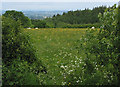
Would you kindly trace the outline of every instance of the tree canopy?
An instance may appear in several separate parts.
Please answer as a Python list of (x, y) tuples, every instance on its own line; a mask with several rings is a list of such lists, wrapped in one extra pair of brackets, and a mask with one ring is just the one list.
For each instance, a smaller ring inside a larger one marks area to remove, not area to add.
[(12, 18), (12, 19), (16, 21), (19, 20), (20, 21), (22, 26), (25, 28), (32, 26), (31, 25), (31, 20), (27, 17), (21, 12), (15, 11), (16, 10), (12, 10), (10, 11), (6, 11), (3, 15), (3, 16)]
[(101, 7), (96, 7), (91, 10), (89, 9), (80, 10), (72, 11), (68, 11), (66, 14), (65, 12), (61, 15), (59, 14), (55, 15), (54, 14), (52, 18), (47, 18), (44, 20), (48, 23), (46, 24), (51, 24), (51, 22), (54, 26), (55, 27), (59, 27), (64, 26), (68, 25), (67, 26), (71, 25), (82, 24), (92, 24), (99, 23), (98, 13), (99, 15), (99, 13), (103, 13), (104, 11), (107, 7), (105, 6), (99, 6)]

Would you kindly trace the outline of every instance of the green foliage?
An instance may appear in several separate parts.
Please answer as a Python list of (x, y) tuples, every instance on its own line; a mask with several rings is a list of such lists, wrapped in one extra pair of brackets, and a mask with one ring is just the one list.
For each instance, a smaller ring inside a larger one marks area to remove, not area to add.
[(45, 21), (41, 20), (31, 20), (34, 27), (34, 28), (38, 27), (36, 28), (48, 28), (49, 27), (46, 23)]
[[(99, 38), (100, 36), (96, 34), (95, 35), (95, 30), (91, 30), (86, 32), (86, 36), (84, 37), (82, 46), (85, 52), (86, 56), (85, 60), (84, 58), (85, 66), (84, 65), (85, 69), (85, 72), (88, 72), (85, 74), (89, 76), (86, 78), (85, 76), (86, 80), (85, 82), (86, 84), (97, 85), (116, 85), (117, 83), (117, 75), (115, 74), (116, 70), (114, 66), (111, 62), (114, 62), (115, 63), (114, 57), (112, 57), (110, 51), (109, 53), (109, 48), (106, 47), (109, 46), (109, 42), (108, 40), (103, 38), (103, 40), (100, 40)], [(112, 55), (116, 56), (113, 54), (112, 54)], [(112, 58), (114, 59), (109, 59)]]
[(13, 19), (9, 18), (3, 17), (2, 22), (3, 20), (2, 25), (2, 32), (3, 36), (2, 37), (2, 42), (3, 46), (2, 47), (3, 51), (2, 49), (3, 55), (2, 54), (3, 58), (3, 62), (7, 63), (8, 62), (12, 61), (12, 59), (22, 59), (26, 60), (30, 62), (34, 62), (36, 59), (35, 51), (32, 46), (29, 39), (30, 39), (29, 36), (25, 35), (24, 34), (22, 31), (22, 29), (19, 21), (11, 20)]
[(43, 67), (41, 61), (37, 58), (36, 51), (33, 46), (30, 39), (30, 36), (24, 33), (23, 30), (21, 23), (19, 20), (15, 20), (10, 17), (4, 17), (3, 15), (2, 20), (2, 52), (3, 70), (3, 85), (35, 85), (40, 84), (39, 80), (37, 79), (37, 75), (42, 72)]
[(120, 54), (120, 49), (119, 51), (120, 47), (119, 45), (120, 41), (120, 17), (119, 19), (120, 11), (120, 6), (118, 7), (117, 8), (116, 5), (112, 6), (109, 10), (108, 8), (103, 15), (99, 15), (101, 20), (102, 23), (103, 21), (103, 28), (100, 33), (99, 36), (102, 36), (98, 38), (101, 40), (101, 46), (106, 45), (106, 49), (105, 47), (102, 53), (101, 51), (102, 54), (101, 55), (102, 57), (104, 53), (106, 57), (105, 59), (107, 59), (106, 62), (106, 64), (110, 64), (113, 65), (113, 66), (116, 70), (111, 73), (115, 73), (116, 74), (118, 79), (117, 78), (117, 83), (119, 86), (120, 78), (120, 63), (119, 65), (120, 61), (120, 56), (119, 58)]
[(31, 21), (28, 17), (24, 16), (25, 15), (21, 12), (16, 11), (12, 10), (13, 11), (6, 11), (3, 15), (3, 16), (12, 18), (13, 20), (18, 21), (18, 19), (21, 23), (21, 24), (24, 28), (31, 27)]
[[(84, 58), (82, 59), (82, 63), (80, 60), (81, 65), (80, 63), (79, 68), (75, 67), (74, 68), (68, 77), (65, 81), (67, 85), (114, 85), (118, 86), (119, 85), (120, 77), (120, 59), (119, 54), (120, 56), (119, 48), (120, 46), (118, 46), (120, 41), (120, 29), (119, 25), (120, 25), (119, 15), (118, 15), (120, 11), (116, 6), (115, 4), (114, 6), (108, 9), (107, 8), (103, 14), (99, 14), (100, 22), (101, 20), (102, 25), (100, 30), (92, 29), (87, 30), (85, 34), (78, 42), (80, 45), (81, 46), (77, 46), (76, 49), (80, 48), (78, 53), (84, 53)], [(77, 70), (79, 69), (80, 71)]]
[(0, 87), (2, 84), (2, 16), (0, 16)]
[[(119, 75), (120, 77), (119, 70), (119, 54), (120, 56), (118, 45), (120, 33), (117, 33), (120, 31), (118, 27), (118, 7), (117, 9), (115, 4), (112, 8), (107, 9), (104, 13), (99, 15), (100, 20), (102, 24), (102, 25), (101, 29), (100, 29), (98, 34), (95, 33), (99, 31), (93, 30), (91, 29), (87, 31), (85, 35), (80, 41), (81, 47), (82, 47), (80, 51), (83, 50), (84, 50), (85, 54), (86, 54), (86, 58), (84, 60), (83, 71), (85, 72), (80, 76), (83, 76), (83, 79), (82, 84), (91, 85), (119, 85)], [(76, 83), (74, 84), (78, 84), (80, 83)]]
[(31, 70), (33, 70), (31, 66), (29, 66), (28, 62), (23, 60), (15, 59), (17, 60), (13, 60), (9, 66), (5, 65), (2, 66), (3, 70), (2, 69), (3, 73), (3, 85), (40, 85), (39, 82), (38, 78), (37, 77), (34, 73), (31, 72)]
[[(53, 23), (52, 24), (55, 26), (53, 27), (63, 28), (67, 28), (65, 27), (70, 28), (68, 27), (73, 28), (82, 28), (80, 27), (85, 28), (87, 27), (85, 26), (84, 25), (84, 24), (88, 24), (89, 26), (89, 24), (93, 25), (91, 24), (95, 25), (93, 24), (97, 25), (95, 24), (100, 22), (99, 21), (98, 15), (99, 13), (103, 13), (106, 8), (105, 6), (99, 6), (101, 7), (96, 7), (91, 10), (89, 9), (82, 10), (70, 11), (66, 12), (68, 13), (63, 13), (63, 15), (58, 15), (60, 14), (55, 15), (51, 18), (46, 18), (45, 20), (47, 24)], [(83, 26), (80, 25), (82, 25), (83, 23)]]
[(62, 28), (92, 28), (94, 25), (95, 28), (99, 28), (100, 26), (100, 24), (98, 23), (94, 24), (71, 24), (73, 25), (69, 24), (63, 25)]

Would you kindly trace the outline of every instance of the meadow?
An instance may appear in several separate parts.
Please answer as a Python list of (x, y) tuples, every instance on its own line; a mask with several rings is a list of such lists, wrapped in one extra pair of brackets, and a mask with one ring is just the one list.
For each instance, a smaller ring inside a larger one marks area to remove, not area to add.
[[(87, 28), (86, 29), (82, 28), (83, 29), (76, 28), (62, 29), (56, 28), (58, 29), (51, 28), (53, 29), (46, 29), (43, 28), (39, 29), (25, 29), (25, 32), (29, 35), (32, 40), (34, 46), (37, 51), (37, 55), (40, 59), (45, 67), (46, 67), (47, 71), (47, 75), (45, 74), (40, 74), (37, 76), (41, 78), (40, 79), (41, 83), (49, 85), (61, 85), (72, 84), (72, 82), (65, 82), (72, 78), (76, 79), (77, 82), (81, 81), (82, 83), (82, 79), (79, 79), (82, 77), (79, 77), (80, 73), (82, 73), (82, 69), (81, 71), (82, 65), (85, 63), (82, 61), (84, 57), (85, 59), (85, 55), (83, 51), (79, 49), (80, 47), (80, 42), (79, 42), (82, 36), (84, 35)], [(73, 77), (74, 74), (78, 75), (77, 77)]]

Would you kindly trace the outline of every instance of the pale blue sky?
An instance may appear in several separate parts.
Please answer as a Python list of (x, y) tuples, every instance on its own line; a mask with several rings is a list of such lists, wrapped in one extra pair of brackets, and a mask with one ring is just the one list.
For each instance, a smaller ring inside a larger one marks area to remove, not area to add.
[(120, 0), (0, 0), (3, 2), (118, 2)]
[(102, 5), (105, 6), (113, 6), (113, 5), (117, 3), (115, 2), (5, 2), (7, 3), (3, 2), (2, 5), (2, 9), (5, 10), (44, 10), (42, 11), (49, 10), (68, 10), (66, 11), (71, 10), (75, 10), (80, 9), (78, 10), (88, 8), (92, 9), (93, 7), (102, 6)]
[(100, 6), (102, 5), (107, 6), (111, 6), (118, 3), (119, 0), (0, 0), (0, 1), (4, 2), (2, 4), (2, 9), (5, 10), (13, 9), (16, 10), (70, 10), (83, 9), (88, 8), (92, 9), (94, 7)]

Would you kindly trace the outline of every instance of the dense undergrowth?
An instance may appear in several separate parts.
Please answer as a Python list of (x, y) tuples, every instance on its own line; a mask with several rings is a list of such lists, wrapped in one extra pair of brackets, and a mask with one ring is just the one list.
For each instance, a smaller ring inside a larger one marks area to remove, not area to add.
[(30, 84), (37, 85), (35, 84), (39, 85), (40, 84), (37, 77), (38, 72), (41, 72), (42, 68), (43, 68), (41, 63), (39, 59), (38, 61), (36, 54), (36, 51), (32, 45), (29, 36), (25, 34), (22, 30), (23, 30), (22, 25), (21, 27), (20, 22), (18, 19), (17, 21), (9, 17), (4, 17), (3, 15), (2, 20), (2, 55), (2, 70), (3, 74), (2, 75), (3, 81), (3, 85), (28, 85)]

